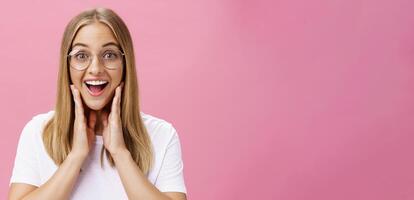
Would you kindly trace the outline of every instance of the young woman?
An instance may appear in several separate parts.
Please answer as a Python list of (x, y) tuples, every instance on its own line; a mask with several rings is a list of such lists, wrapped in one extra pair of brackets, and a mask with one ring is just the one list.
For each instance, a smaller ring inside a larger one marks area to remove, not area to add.
[(70, 21), (66, 28), (61, 45), (60, 65), (58, 79), (57, 99), (55, 110), (35, 116), (24, 128), (20, 137), (10, 183), (9, 200), (32, 199), (71, 199), (82, 200), (86, 199), (113, 200), (127, 199), (136, 200), (186, 200), (186, 189), (183, 176), (183, 167), (179, 138), (175, 129), (170, 123), (140, 111), (138, 95), (138, 85), (135, 68), (135, 61), (132, 41), (128, 29), (119, 16), (110, 9), (99, 8), (81, 13)]

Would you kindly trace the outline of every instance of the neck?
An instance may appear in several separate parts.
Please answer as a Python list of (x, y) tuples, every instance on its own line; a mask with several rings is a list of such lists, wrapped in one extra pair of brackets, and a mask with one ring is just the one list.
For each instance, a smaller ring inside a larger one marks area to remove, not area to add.
[(102, 111), (100, 109), (99, 111), (95, 111), (97, 115), (97, 119), (95, 127), (95, 135), (99, 135), (102, 136), (103, 126), (101, 115)]
[[(92, 110), (88, 108), (88, 114), (89, 116), (90, 112), (95, 112), (96, 114), (96, 118), (95, 131), (95, 135), (99, 135), (102, 136), (103, 128), (103, 124), (102, 113), (105, 112), (109, 112), (108, 107), (108, 106), (104, 107), (103, 109), (99, 110)], [(87, 120), (89, 117), (88, 115), (88, 117)]]

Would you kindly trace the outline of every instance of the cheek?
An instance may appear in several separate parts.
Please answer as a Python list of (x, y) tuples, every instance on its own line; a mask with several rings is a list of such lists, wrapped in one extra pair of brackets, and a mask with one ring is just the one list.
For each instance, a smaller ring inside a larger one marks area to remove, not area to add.
[(120, 85), (120, 84), (122, 80), (122, 71), (117, 71), (115, 72), (114, 72), (110, 74), (112, 82), (112, 87), (115, 88), (119, 85)]
[(76, 72), (72, 70), (70, 70), (70, 77), (71, 81), (75, 86), (80, 87), (81, 85), (82, 74), (78, 72)]

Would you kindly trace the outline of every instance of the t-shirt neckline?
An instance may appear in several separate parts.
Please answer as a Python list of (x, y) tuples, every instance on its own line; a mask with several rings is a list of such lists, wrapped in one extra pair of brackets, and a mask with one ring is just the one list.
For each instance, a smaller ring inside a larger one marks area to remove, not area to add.
[(103, 144), (103, 136), (99, 135), (95, 135), (95, 143), (99, 144)]

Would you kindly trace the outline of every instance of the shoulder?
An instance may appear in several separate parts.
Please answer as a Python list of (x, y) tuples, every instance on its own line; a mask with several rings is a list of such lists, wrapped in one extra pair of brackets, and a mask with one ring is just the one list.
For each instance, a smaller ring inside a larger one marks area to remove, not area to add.
[(142, 112), (140, 112), (141, 117), (149, 135), (155, 145), (160, 145), (165, 146), (173, 140), (179, 137), (176, 130), (174, 126), (169, 122), (165, 120), (149, 114)]
[(165, 120), (150, 114), (146, 113), (145, 113), (141, 111), (140, 114), (142, 119), (146, 126), (156, 127), (157, 126), (171, 126), (171, 123)]
[(44, 125), (53, 117), (54, 113), (53, 109), (52, 111), (46, 112), (47, 113), (42, 113), (34, 115), (30, 121), (26, 124), (26, 127), (35, 128), (35, 129), (39, 129), (43, 128)]
[(48, 123), (48, 120), (52, 118), (55, 112), (56, 111), (52, 110), (51, 111), (44, 113), (37, 114), (33, 116), (30, 122), (33, 123), (41, 125), (44, 125), (47, 121)]
[(31, 120), (28, 121), (24, 127), (22, 132), (21, 137), (30, 138), (36, 137), (40, 137), (40, 136), (43, 131), (43, 129), (47, 122), (53, 117), (54, 113), (54, 111), (50, 111), (48, 112), (34, 115)]

